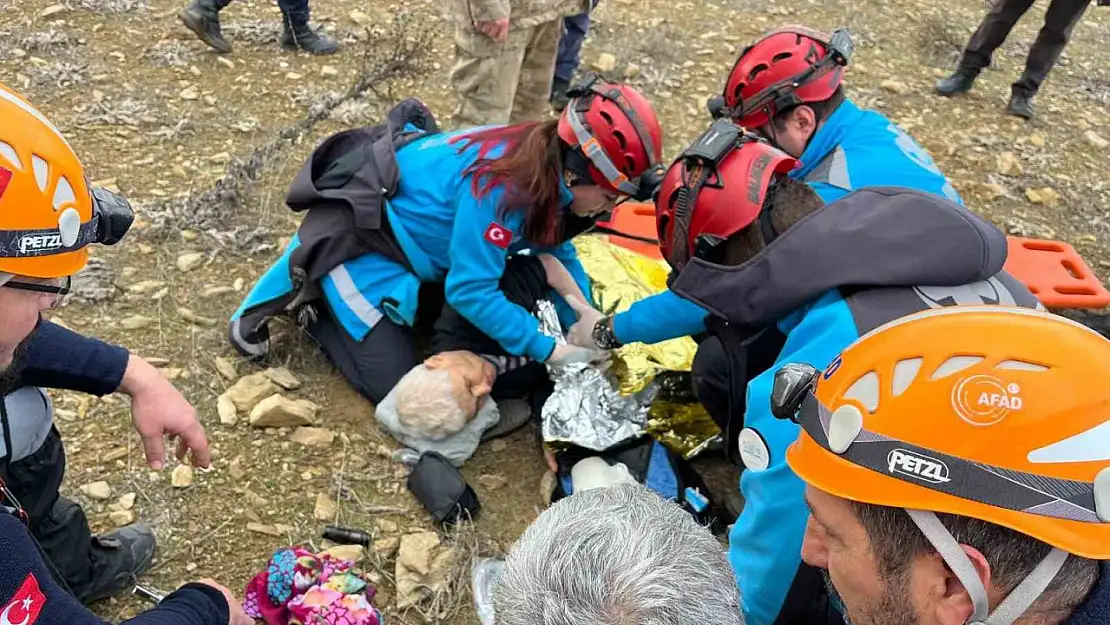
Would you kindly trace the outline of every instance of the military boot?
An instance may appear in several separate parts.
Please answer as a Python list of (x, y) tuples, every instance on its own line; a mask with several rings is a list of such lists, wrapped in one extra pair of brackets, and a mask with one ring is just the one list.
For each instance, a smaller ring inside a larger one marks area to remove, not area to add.
[(72, 588), (75, 595), (82, 603), (89, 604), (106, 599), (130, 589), (134, 585), (136, 577), (151, 567), (156, 547), (156, 539), (154, 533), (148, 526), (141, 524), (134, 524), (107, 535), (93, 538), (92, 559), (92, 569), (88, 583)]
[(307, 15), (295, 15), (287, 12), (283, 17), (283, 32), (280, 40), (282, 47), (289, 49), (300, 49), (313, 54), (322, 55), (333, 54), (338, 50), (339, 44), (335, 39), (325, 34), (314, 31), (309, 25)]
[(934, 89), (937, 94), (948, 97), (960, 93), (970, 91), (979, 72), (974, 70), (965, 69), (961, 68), (948, 77), (938, 80), (935, 84)]
[(1033, 102), (1033, 96), (1031, 95), (1015, 91), (1013, 92), (1006, 111), (1010, 114), (1028, 120), (1035, 116), (1035, 110)]
[(569, 103), (569, 99), (567, 92), (570, 86), (568, 81), (557, 78), (554, 78), (552, 86), (552, 90), (550, 100), (552, 107), (556, 112), (562, 112)]
[(188, 6), (179, 13), (179, 17), (186, 27), (193, 31), (198, 38), (217, 51), (223, 53), (230, 53), (232, 48), (229, 42), (224, 38), (219, 21), (219, 12), (227, 3), (220, 0), (192, 0)]

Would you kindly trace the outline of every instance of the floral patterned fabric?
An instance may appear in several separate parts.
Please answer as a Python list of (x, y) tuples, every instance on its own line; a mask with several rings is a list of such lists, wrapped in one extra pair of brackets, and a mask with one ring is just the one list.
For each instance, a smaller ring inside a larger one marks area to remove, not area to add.
[(274, 554), (265, 570), (254, 577), (247, 587), (243, 604), (244, 611), (253, 618), (263, 620), (268, 625), (383, 625), (381, 613), (372, 604), (375, 591), (352, 561), (339, 559), (327, 554), (316, 555), (300, 547), (280, 550)]

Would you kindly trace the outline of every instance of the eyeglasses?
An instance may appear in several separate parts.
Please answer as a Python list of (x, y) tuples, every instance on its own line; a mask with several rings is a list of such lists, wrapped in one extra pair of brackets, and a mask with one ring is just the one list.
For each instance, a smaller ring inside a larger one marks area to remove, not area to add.
[(12, 279), (4, 283), (0, 286), (13, 289), (51, 295), (55, 295), (49, 307), (51, 309), (58, 308), (70, 291), (71, 285), (71, 277), (67, 277), (56, 279), (44, 279), (40, 281), (28, 281), (33, 279)]

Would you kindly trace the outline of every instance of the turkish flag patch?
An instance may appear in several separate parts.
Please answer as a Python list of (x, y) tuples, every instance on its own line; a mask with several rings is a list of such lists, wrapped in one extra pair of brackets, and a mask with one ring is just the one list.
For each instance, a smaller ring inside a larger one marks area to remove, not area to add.
[(46, 599), (41, 591), (37, 580), (33, 574), (29, 574), (12, 599), (0, 612), (0, 625), (33, 625), (36, 621), (44, 607)]
[(484, 236), (487, 241), (499, 248), (504, 250), (508, 248), (512, 241), (513, 236), (511, 231), (495, 222), (491, 222), (486, 231)]
[(1, 200), (9, 184), (13, 174), (13, 172), (3, 167), (0, 167), (0, 198)]

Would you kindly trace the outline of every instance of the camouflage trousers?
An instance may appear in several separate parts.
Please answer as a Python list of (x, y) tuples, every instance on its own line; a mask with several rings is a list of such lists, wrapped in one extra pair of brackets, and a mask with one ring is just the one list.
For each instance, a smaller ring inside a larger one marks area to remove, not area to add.
[(459, 106), (454, 117), (460, 127), (542, 120), (549, 114), (549, 101), (561, 30), (562, 19), (558, 19), (531, 27), (510, 29), (507, 40), (499, 43), (469, 27), (457, 26), (455, 36), (456, 62), (450, 73), (450, 79), (459, 97)]

